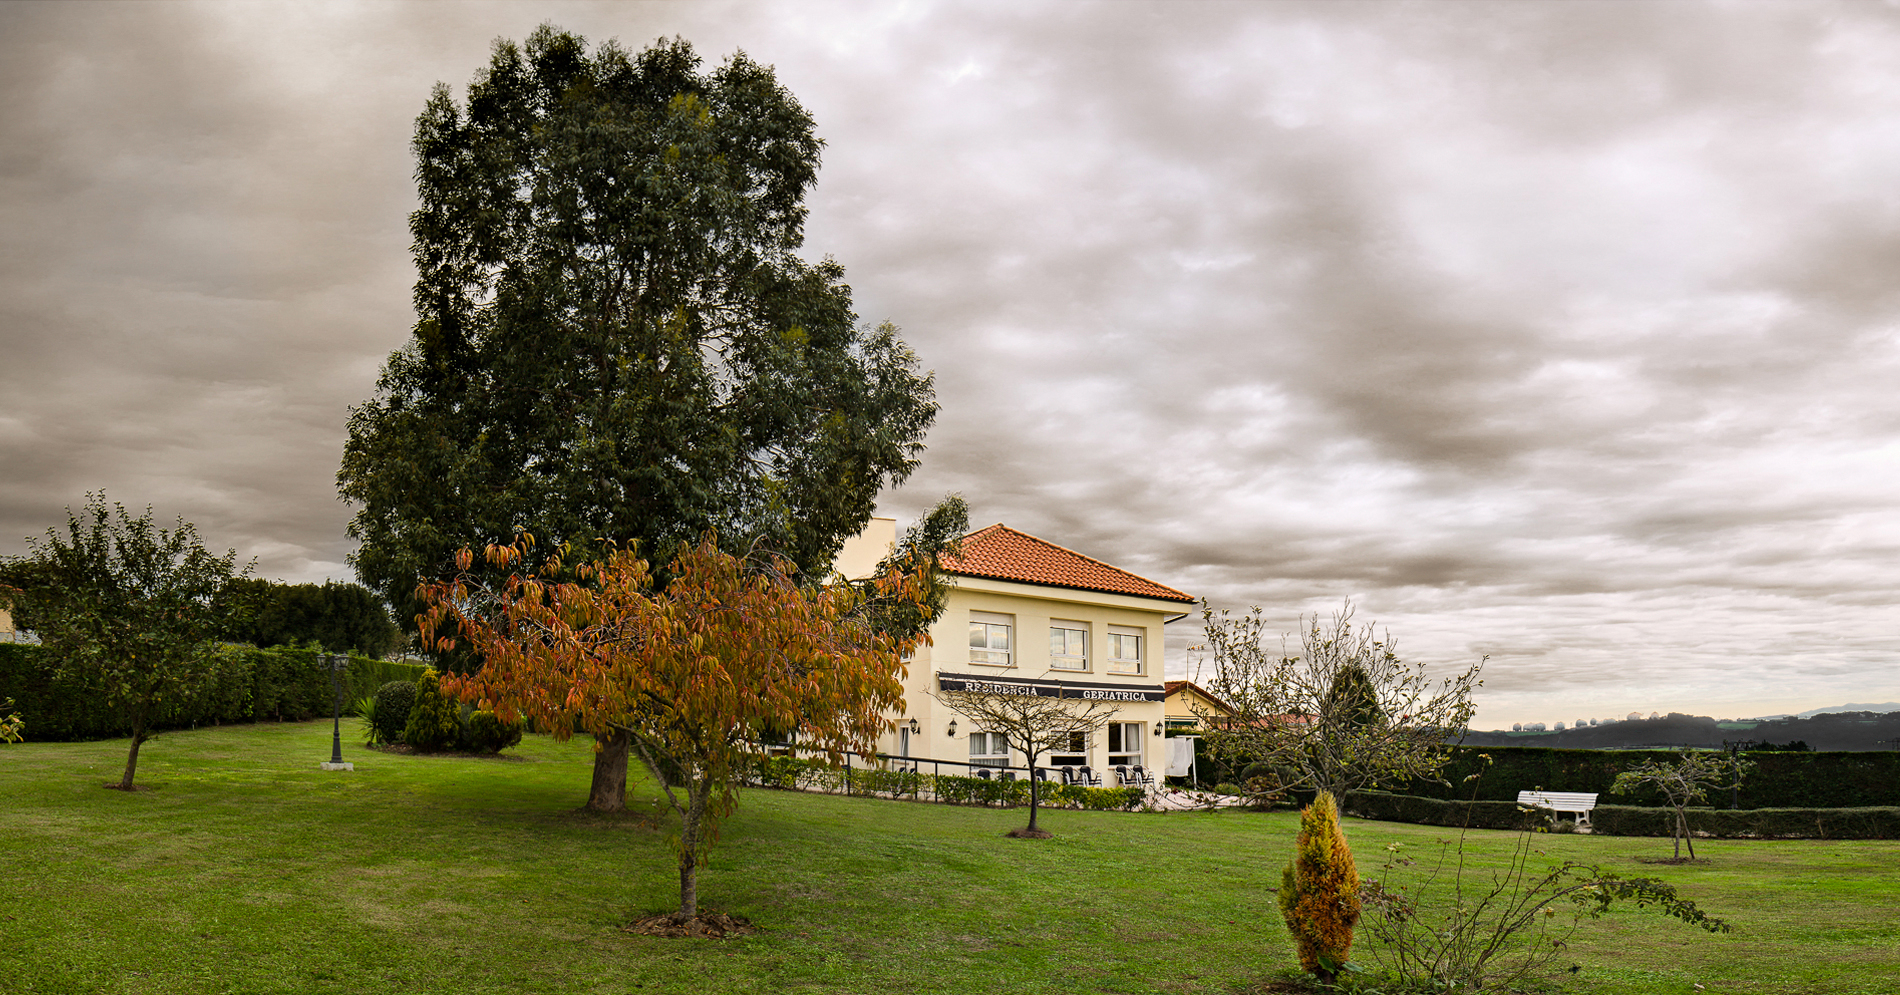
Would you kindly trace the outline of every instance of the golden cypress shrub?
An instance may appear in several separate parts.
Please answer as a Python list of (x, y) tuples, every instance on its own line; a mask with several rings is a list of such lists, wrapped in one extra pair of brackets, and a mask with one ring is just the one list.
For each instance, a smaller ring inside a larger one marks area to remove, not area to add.
[(1322, 981), (1331, 982), (1349, 959), (1354, 929), (1360, 915), (1359, 880), (1348, 844), (1340, 825), (1337, 806), (1332, 794), (1322, 791), (1302, 813), (1294, 858), (1283, 871), (1279, 901), (1287, 926), (1295, 941), (1302, 968), (1317, 975)]

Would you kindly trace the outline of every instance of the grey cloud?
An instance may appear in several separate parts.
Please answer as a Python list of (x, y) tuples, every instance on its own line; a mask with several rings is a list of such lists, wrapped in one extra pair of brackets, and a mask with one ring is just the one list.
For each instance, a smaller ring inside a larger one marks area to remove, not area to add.
[[(245, 5), (10, 6), (0, 13), (0, 372), (0, 553), (92, 488), (194, 519), (217, 545), (238, 545), (268, 576), (344, 577), (346, 509), (332, 495), (344, 414), (408, 330), (409, 128), (431, 83), (465, 84), (498, 36), (520, 38), (542, 20), (634, 46), (677, 32), (714, 60), (740, 47), (776, 68), (829, 140), (806, 247), (844, 262), (866, 320), (894, 319), (937, 377), (944, 410), (921, 472), (884, 502), (900, 518), (960, 490), (979, 524), (1000, 520), (1227, 605), (1264, 604), (1286, 628), (1349, 597), (1435, 667), (1492, 654), (1480, 722), (1549, 719), (1540, 709), (1780, 711), (1894, 696), (1894, 433), (1900, 353), (1889, 264), (1900, 251), (1890, 177), (1900, 165), (1900, 32), (1890, 11), (1856, 4), (1016, 4), (1012, 5), (473, 3), (360, 7)], [(1186, 621), (1169, 629), (1175, 661), (1196, 636)]]

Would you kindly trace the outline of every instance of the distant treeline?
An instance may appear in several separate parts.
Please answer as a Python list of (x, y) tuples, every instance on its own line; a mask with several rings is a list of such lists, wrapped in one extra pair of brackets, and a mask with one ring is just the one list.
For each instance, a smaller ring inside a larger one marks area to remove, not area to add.
[(1679, 746), (1721, 748), (1725, 743), (1748, 742), (1785, 747), (1798, 742), (1816, 751), (1863, 751), (1900, 749), (1900, 713), (1838, 712), (1806, 717), (1791, 717), (1748, 723), (1719, 723), (1714, 718), (1676, 713), (1653, 719), (1640, 719), (1548, 732), (1527, 733), (1469, 732), (1462, 741), (1467, 746), (1500, 746), (1598, 750), (1665, 748)]

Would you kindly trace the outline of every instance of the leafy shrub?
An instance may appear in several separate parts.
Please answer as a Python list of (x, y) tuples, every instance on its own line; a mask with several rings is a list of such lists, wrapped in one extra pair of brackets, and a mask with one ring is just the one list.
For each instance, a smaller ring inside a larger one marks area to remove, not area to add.
[(824, 766), (814, 761), (786, 755), (762, 757), (758, 759), (754, 768), (753, 781), (761, 786), (788, 789), (795, 789), (801, 786), (801, 779)]
[(1240, 786), (1231, 782), (1223, 782), (1216, 785), (1213, 789), (1217, 794), (1238, 796), (1245, 794), (1244, 789)]
[(851, 770), (851, 783), (853, 792), (860, 794), (883, 794), (895, 798), (901, 796), (916, 796), (923, 787), (928, 776), (912, 770), (889, 770), (874, 768), (864, 768)]
[(949, 775), (938, 775), (933, 778), (935, 791), (939, 800), (954, 804), (974, 804), (1006, 807), (1027, 803), (1029, 783), (1025, 780), (1007, 780)]
[(478, 753), (498, 753), (503, 749), (520, 744), (523, 733), (523, 725), (519, 721), (510, 723), (501, 721), (495, 713), (485, 710), (475, 710), (469, 714), (463, 730), (462, 743), (468, 751)]
[(1102, 811), (1135, 811), (1146, 801), (1146, 792), (1140, 787), (1098, 788), (1081, 785), (1045, 784), (1042, 804), (1058, 807), (1070, 807)]
[(439, 675), (430, 667), (415, 683), (415, 702), (402, 732), (402, 741), (419, 752), (434, 752), (448, 749), (457, 744), (461, 734), (460, 705), (456, 700), (441, 693)]
[(376, 690), (373, 700), (372, 741), (390, 744), (402, 742), (407, 724), (417, 697), (417, 683), (410, 680), (395, 680), (384, 684)]

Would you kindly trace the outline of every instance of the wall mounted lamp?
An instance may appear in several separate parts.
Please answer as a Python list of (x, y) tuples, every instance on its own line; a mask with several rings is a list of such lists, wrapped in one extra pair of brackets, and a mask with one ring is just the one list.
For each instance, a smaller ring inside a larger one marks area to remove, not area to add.
[(948, 724), (947, 729), (947, 734), (949, 738), (954, 739), (957, 733), (957, 723), (955, 720), (951, 720)]
[(1165, 731), (1165, 726), (1164, 722), (1156, 722), (1154, 726), (1154, 735), (1159, 736), (1163, 736)]
[(921, 732), (921, 723), (915, 718), (911, 718), (908, 723), (909, 731), (914, 735)]

